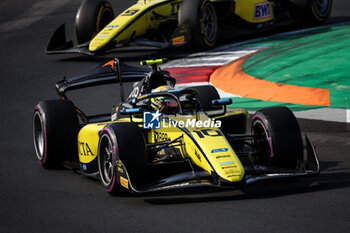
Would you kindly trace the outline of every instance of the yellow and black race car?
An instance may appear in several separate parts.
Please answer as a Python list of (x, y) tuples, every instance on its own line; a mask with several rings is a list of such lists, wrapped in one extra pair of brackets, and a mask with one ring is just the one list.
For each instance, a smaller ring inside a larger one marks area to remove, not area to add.
[(47, 54), (66, 53), (80, 53), (92, 55), (97, 53), (114, 50), (126, 46), (136, 49), (149, 48), (164, 48), (191, 43), (196, 49), (206, 49), (214, 46), (218, 37), (231, 37), (243, 33), (252, 32), (279, 25), (283, 25), (300, 21), (310, 24), (317, 24), (324, 23), (328, 18), (331, 12), (333, 0), (139, 0), (115, 18), (111, 4), (104, 0), (84, 0), (77, 13), (75, 23), (75, 33), (78, 44), (74, 46), (72, 41), (66, 41), (64, 24), (57, 29), (50, 40), (46, 50)]
[[(287, 107), (272, 107), (259, 110), (250, 119), (246, 110), (225, 108), (233, 100), (220, 98), (215, 88), (211, 86), (200, 86), (182, 89), (175, 89), (175, 80), (168, 73), (157, 68), (157, 63), (164, 62), (162, 59), (142, 62), (154, 67), (149, 73), (136, 69), (120, 70), (119, 61), (115, 59), (99, 65), (93, 72), (60, 81), (55, 86), (61, 99), (40, 102), (36, 105), (33, 117), (33, 135), (36, 154), (41, 165), (45, 168), (52, 168), (61, 165), (74, 169), (85, 175), (99, 177), (106, 191), (112, 194), (116, 194), (124, 189), (132, 193), (137, 194), (181, 188), (206, 186), (211, 187), (234, 189), (262, 180), (281, 178), (310, 176), (319, 174), (320, 168), (315, 150), (309, 139), (305, 135), (306, 159), (304, 160), (304, 150), (302, 137), (296, 118)], [(119, 82), (122, 102), (114, 108), (113, 113), (94, 116), (87, 116), (66, 97), (66, 91)], [(124, 98), (123, 89), (123, 82), (137, 82), (129, 96)]]

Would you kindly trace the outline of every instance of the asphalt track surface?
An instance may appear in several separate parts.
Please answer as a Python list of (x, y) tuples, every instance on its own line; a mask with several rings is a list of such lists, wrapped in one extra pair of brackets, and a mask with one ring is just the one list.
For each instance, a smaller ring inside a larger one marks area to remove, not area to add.
[[(1, 131), (0, 138), (1, 157), (0, 168), (0, 232), (240, 232), (350, 232), (350, 127), (345, 124), (306, 120), (300, 120), (302, 130), (307, 133), (316, 146), (321, 163), (322, 173), (317, 177), (305, 180), (294, 180), (262, 183), (239, 191), (214, 192), (210, 190), (181, 192), (165, 195), (112, 197), (105, 193), (99, 182), (79, 175), (67, 170), (45, 170), (40, 167), (35, 156), (32, 140), (32, 115), (34, 106), (39, 100), (56, 99), (54, 84), (64, 76), (72, 76), (91, 69), (106, 58), (105, 56), (95, 58), (80, 56), (46, 56), (43, 51), (52, 32), (61, 22), (67, 22), (67, 28), (72, 29), (75, 12), (81, 2), (76, 0), (38, 1), (13, 0), (0, 2), (0, 60), (0, 110), (1, 116), (0, 127)], [(101, 89), (97, 92), (78, 93), (76, 98), (81, 100), (83, 106), (98, 106), (98, 111), (106, 101), (98, 102), (96, 96), (112, 97), (111, 103), (118, 102), (118, 87), (107, 91)], [(350, 3), (346, 0), (335, 0), (332, 21), (350, 20)], [(121, 60), (132, 64), (141, 57), (146, 59), (150, 54), (118, 54)], [(129, 3), (125, 0), (119, 2), (117, 13), (126, 8)], [(181, 56), (185, 51), (176, 52), (176, 56)], [(163, 56), (175, 52), (170, 51), (159, 55)], [(67, 34), (72, 37), (72, 31)]]

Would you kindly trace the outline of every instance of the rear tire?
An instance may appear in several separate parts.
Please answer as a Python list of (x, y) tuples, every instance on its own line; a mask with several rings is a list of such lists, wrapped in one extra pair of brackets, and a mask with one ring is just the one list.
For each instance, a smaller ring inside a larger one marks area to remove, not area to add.
[(43, 168), (57, 168), (62, 162), (78, 157), (77, 144), (77, 137), (79, 129), (79, 124), (77, 114), (74, 106), (71, 101), (65, 100), (53, 100), (49, 101), (40, 102), (36, 105), (33, 117), (33, 135), (35, 151), (38, 159)]
[(90, 40), (100, 31), (114, 19), (114, 14), (113, 9), (111, 5), (108, 1), (100, 0), (84, 0), (80, 6), (76, 15), (74, 28), (76, 37), (78, 44), (86, 42)]
[(188, 22), (190, 26), (191, 44), (194, 48), (199, 49), (206, 49), (210, 48), (214, 46), (217, 38), (217, 29), (218, 31), (216, 11), (214, 7), (209, 0), (184, 0), (181, 5), (179, 10), (178, 25)]
[(333, 2), (333, 0), (304, 0), (308, 2), (304, 4), (306, 6), (301, 10), (305, 13), (304, 15), (304, 19), (305, 23), (312, 24), (321, 24), (325, 22), (329, 17), (331, 13)]
[(261, 109), (254, 114), (252, 118), (251, 128), (252, 134), (261, 138), (260, 140), (254, 140), (254, 145), (259, 153), (259, 159), (262, 164), (267, 164), (287, 168), (296, 169), (298, 162), (303, 161), (303, 144), (299, 125), (293, 113), (287, 107), (271, 107), (269, 108)]
[(129, 177), (128, 183), (133, 185), (138, 186), (143, 184), (147, 175), (146, 164), (147, 160), (146, 155), (145, 140), (141, 129), (135, 123), (127, 122), (116, 123), (107, 125), (101, 132), (98, 153), (98, 166), (102, 184), (107, 192), (113, 195), (121, 194), (124, 190), (120, 184), (121, 182), (118, 178), (117, 174), (118, 170), (118, 166), (122, 166), (117, 162), (118, 158), (122, 161)]
[(221, 108), (213, 107), (212, 104), (212, 100), (219, 99), (220, 99), (219, 93), (218, 92), (215, 87), (214, 87), (210, 85), (204, 85), (202, 86), (197, 86), (191, 87), (191, 89), (195, 89), (199, 92), (198, 97), (200, 103), (203, 110), (205, 111), (216, 110)]

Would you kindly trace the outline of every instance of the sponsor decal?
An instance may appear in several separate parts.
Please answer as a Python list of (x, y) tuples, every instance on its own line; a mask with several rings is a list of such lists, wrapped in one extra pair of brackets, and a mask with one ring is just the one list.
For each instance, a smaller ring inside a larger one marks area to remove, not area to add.
[(110, 60), (112, 61), (106, 62), (103, 66), (103, 67), (107, 66), (111, 66), (112, 69), (114, 66), (114, 60)]
[(261, 3), (257, 3), (255, 4), (254, 15), (254, 20), (262, 19), (267, 18), (271, 16), (271, 10), (270, 3), (268, 1)]
[(87, 165), (86, 164), (82, 164), (82, 168), (85, 172), (87, 169)]
[(157, 112), (144, 112), (143, 118), (144, 122), (143, 125), (144, 129), (160, 129), (161, 127), (161, 113), (158, 112), (160, 111), (155, 111)]
[(160, 132), (154, 132), (154, 140), (155, 142), (170, 141), (170, 139), (166, 133)]
[(228, 148), (221, 148), (217, 149), (214, 149), (210, 152), (212, 153), (225, 152), (229, 151), (228, 150)]
[(232, 169), (228, 169), (230, 170), (225, 170), (225, 174), (228, 175), (230, 175), (234, 173), (234, 170)]
[(171, 188), (182, 187), (187, 186), (192, 184), (190, 182), (186, 182), (186, 183), (175, 184), (166, 186), (166, 188)]
[[(211, 137), (223, 136), (223, 135), (220, 130), (210, 129), (205, 129), (201, 130), (195, 131), (192, 132), (196, 133), (199, 138), (203, 138), (208, 136)], [(220, 121), (220, 125), (221, 127), (221, 123)], [(216, 127), (215, 124), (214, 127)]]
[(137, 9), (133, 10), (128, 10), (123, 13), (122, 16), (131, 16), (137, 13), (139, 10), (135, 10)]
[(100, 35), (96, 36), (98, 37), (107, 37), (109, 35), (102, 34)]
[(242, 175), (237, 175), (233, 174), (231, 175), (226, 176), (229, 178), (232, 177), (238, 177)]
[(80, 155), (87, 156), (94, 156), (94, 154), (88, 144), (89, 143), (81, 142), (78, 141), (78, 151)]
[(185, 37), (183, 36), (178, 36), (180, 37), (173, 38), (173, 45), (176, 45), (181, 44), (185, 42)]
[(110, 25), (105, 28), (116, 28), (120, 26), (118, 25)]
[(119, 167), (122, 167), (122, 164), (121, 160), (116, 160), (115, 165)]
[(137, 85), (132, 91), (129, 96), (129, 98), (134, 98), (138, 96), (140, 92), (139, 89), (139, 88)]
[(120, 177), (120, 184), (124, 187), (128, 189), (129, 189), (128, 183), (128, 179), (124, 178), (125, 177)]
[(220, 155), (215, 157), (217, 158), (215, 159), (220, 159), (230, 157), (230, 155)]
[(230, 161), (226, 162), (222, 162), (218, 164), (220, 165), (225, 165), (230, 164), (234, 164), (234, 161)]
[(124, 170), (120, 167), (118, 167), (118, 171), (121, 173), (124, 173)]
[(227, 169), (236, 168), (238, 166), (223, 166), (222, 164), (222, 169)]

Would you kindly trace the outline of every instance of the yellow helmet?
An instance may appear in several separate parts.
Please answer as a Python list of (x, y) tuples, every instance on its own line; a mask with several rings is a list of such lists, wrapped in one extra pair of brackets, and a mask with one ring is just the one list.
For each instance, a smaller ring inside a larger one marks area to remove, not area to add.
[[(177, 101), (171, 98), (167, 97), (153, 97), (155, 98), (151, 98), (151, 104), (152, 108), (156, 110), (161, 112), (168, 111), (172, 109), (178, 108), (178, 104)], [(159, 92), (167, 91), (172, 90), (172, 87), (164, 85), (162, 85), (152, 90), (152, 93)]]

